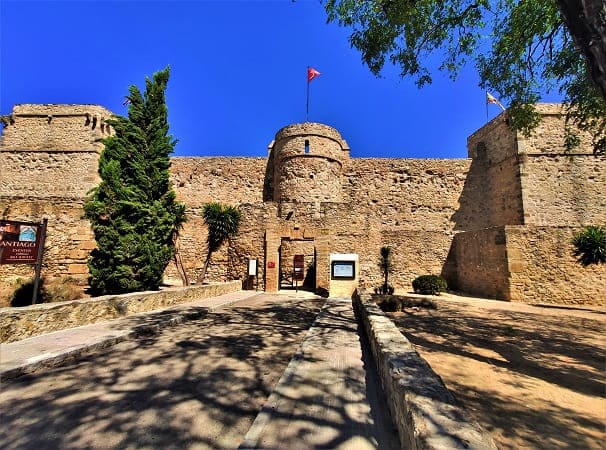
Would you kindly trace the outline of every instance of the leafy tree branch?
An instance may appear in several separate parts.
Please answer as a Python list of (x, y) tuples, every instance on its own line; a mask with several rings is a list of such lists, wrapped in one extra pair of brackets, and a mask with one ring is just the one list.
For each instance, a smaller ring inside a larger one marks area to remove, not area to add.
[[(595, 154), (606, 152), (606, 2), (600, 0), (325, 0), (324, 4), (330, 21), (352, 29), (349, 43), (361, 52), (362, 58), (373, 74), (379, 76), (387, 61), (399, 68), (401, 77), (411, 77), (420, 88), (432, 81), (432, 74), (427, 64), (430, 56), (438, 54), (441, 61), (439, 68), (454, 79), (464, 65), (473, 63), (479, 72), (481, 88), (496, 92), (501, 99), (509, 102), (508, 116), (513, 127), (528, 135), (541, 118), (534, 107), (544, 93), (556, 90), (563, 95), (567, 110), (567, 121), (592, 134)], [(580, 141), (571, 136), (566, 141), (570, 147)]]

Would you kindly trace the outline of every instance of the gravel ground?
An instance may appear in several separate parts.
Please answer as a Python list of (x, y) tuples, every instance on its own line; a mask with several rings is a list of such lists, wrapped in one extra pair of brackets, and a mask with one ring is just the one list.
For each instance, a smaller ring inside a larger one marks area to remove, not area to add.
[(438, 309), (410, 308), (401, 313), (392, 313), (391, 317), (421, 355), (442, 378), (447, 386), (483, 427), (492, 434), (499, 449), (606, 449), (606, 340), (604, 333), (606, 322), (606, 311), (577, 308), (534, 306), (513, 303), (465, 299), (448, 296), (438, 299)]

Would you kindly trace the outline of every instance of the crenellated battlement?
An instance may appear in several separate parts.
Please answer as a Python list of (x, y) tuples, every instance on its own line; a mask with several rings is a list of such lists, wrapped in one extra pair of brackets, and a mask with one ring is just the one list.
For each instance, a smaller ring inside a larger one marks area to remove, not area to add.
[(15, 105), (11, 114), (3, 117), (4, 128), (0, 140), (0, 152), (30, 151), (57, 152), (93, 152), (100, 153), (103, 148), (102, 139), (111, 135), (114, 131), (104, 122), (112, 116), (112, 112), (105, 108), (97, 105), (32, 104)]

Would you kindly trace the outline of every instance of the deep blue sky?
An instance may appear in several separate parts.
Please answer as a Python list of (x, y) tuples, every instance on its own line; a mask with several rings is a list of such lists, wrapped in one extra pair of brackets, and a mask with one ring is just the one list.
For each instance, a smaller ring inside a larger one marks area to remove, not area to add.
[[(309, 120), (328, 124), (339, 130), (357, 157), (403, 157), (466, 158), (466, 137), (487, 122), (485, 97), (473, 68), (466, 69), (455, 83), (444, 74), (435, 74), (434, 84), (419, 91), (410, 79), (400, 79), (394, 69), (385, 70), (383, 78), (375, 78), (362, 63), (360, 54), (348, 46), (348, 30), (326, 22), (326, 13), (318, 0), (180, 1), (141, 0), (135, 1), (58, 1), (0, 0), (0, 113), (7, 114), (19, 103), (69, 103), (100, 104), (119, 114), (127, 114), (122, 103), (130, 85), (144, 86), (144, 79), (169, 64), (172, 70), (167, 95), (171, 133), (179, 140), (175, 155), (221, 155), (266, 156), (269, 142), (282, 126), (305, 121), (306, 67), (311, 65), (323, 74), (311, 83)], [(501, 111), (492, 104), (489, 108), (489, 120)]]

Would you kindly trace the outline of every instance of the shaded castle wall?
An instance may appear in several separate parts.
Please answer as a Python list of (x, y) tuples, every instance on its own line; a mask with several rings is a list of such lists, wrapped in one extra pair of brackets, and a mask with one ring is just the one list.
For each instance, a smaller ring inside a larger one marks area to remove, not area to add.
[(456, 229), (460, 230), (468, 230), (485, 228), (510, 224), (524, 224), (522, 196), (516, 138), (516, 133), (510, 129), (506, 122), (504, 115), (500, 115), (468, 138), (468, 154), (472, 160), (469, 177), (464, 192), (466, 198), (461, 210), (476, 218), (472, 221), (462, 221)]
[(449, 253), (447, 262), (444, 267), (442, 274), (448, 281), (450, 288), (457, 291), (489, 298), (509, 300), (509, 278), (507, 260), (506, 238), (503, 227), (499, 226), (459, 233), (454, 238)]

